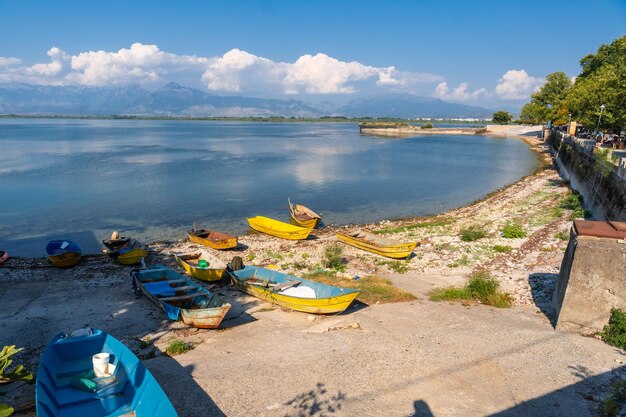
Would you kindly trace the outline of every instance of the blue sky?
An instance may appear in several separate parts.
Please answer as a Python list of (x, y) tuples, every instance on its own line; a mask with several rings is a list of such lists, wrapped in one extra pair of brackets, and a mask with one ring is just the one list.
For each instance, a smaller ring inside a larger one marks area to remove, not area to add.
[(572, 77), (579, 73), (579, 58), (626, 33), (626, 0), (566, 1), (304, 1), (251, 0), (247, 1), (60, 1), (0, 0), (0, 82), (17, 81), (48, 84), (108, 85), (138, 83), (151, 88), (173, 81), (221, 94), (234, 94), (308, 99), (314, 101), (350, 99), (358, 95), (407, 92), (477, 105), (516, 105), (523, 103), (549, 72), (562, 70)]

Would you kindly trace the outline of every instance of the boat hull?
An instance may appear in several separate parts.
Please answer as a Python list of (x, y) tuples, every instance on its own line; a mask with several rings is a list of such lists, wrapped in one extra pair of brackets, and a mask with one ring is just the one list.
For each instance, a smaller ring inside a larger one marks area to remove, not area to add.
[(294, 225), (306, 228), (312, 229), (317, 227), (319, 223), (320, 219), (319, 218), (315, 218), (306, 220), (301, 220), (297, 218), (292, 214), (290, 216), (290, 223)]
[[(118, 340), (102, 331), (93, 329), (93, 334), (68, 338), (63, 334), (58, 335), (46, 346), (39, 363), (36, 385), (36, 413), (38, 417), (75, 416), (137, 416), (176, 417), (177, 413), (170, 401), (154, 377), (132, 352)], [(100, 352), (108, 353), (115, 367), (110, 383), (95, 392), (89, 392), (72, 387), (81, 377), (87, 378), (87, 373), (93, 369), (92, 356)]]
[[(133, 272), (133, 278), (137, 286), (147, 298), (163, 309), (171, 320), (177, 320), (181, 318), (184, 323), (192, 327), (212, 329), (218, 328), (231, 306), (206, 289), (172, 270), (162, 267), (150, 269), (142, 270)], [(157, 291), (154, 286), (161, 286)], [(169, 281), (173, 281), (170, 285)]]
[(175, 254), (175, 258), (178, 264), (182, 267), (185, 272), (193, 277), (203, 281), (208, 281), (208, 282), (221, 280), (224, 276), (225, 268), (207, 268), (209, 269), (195, 267), (194, 265), (187, 262), (183, 259), (176, 255)]
[(70, 267), (77, 265), (81, 257), (81, 253), (73, 252), (62, 253), (64, 254), (53, 255), (49, 255), (48, 258), (49, 260), (54, 266), (63, 268)]
[[(188, 233), (188, 237), (190, 241), (211, 248), (219, 250), (226, 250), (234, 248), (238, 246), (238, 239), (237, 237), (209, 230), (204, 230), (198, 231), (190, 230)], [(199, 236), (196, 232), (205, 232), (208, 236), (208, 238), (203, 237)]]
[(148, 256), (149, 252), (148, 247), (143, 243), (131, 238), (123, 238), (116, 240), (103, 240), (102, 242), (109, 251), (109, 255), (119, 263), (125, 265), (132, 265), (141, 263), (142, 259)]
[(50, 262), (55, 266), (63, 268), (75, 266), (80, 260), (82, 252), (79, 246), (75, 243), (69, 240), (52, 240), (46, 246), (46, 253)]
[[(354, 300), (358, 296), (359, 292), (355, 290), (346, 290), (314, 282), (275, 271), (252, 266), (246, 266), (242, 270), (234, 271), (228, 271), (233, 283), (241, 290), (251, 295), (269, 302), (292, 310), (316, 314), (332, 314), (344, 312)], [(265, 280), (272, 280), (280, 283), (286, 280), (295, 280), (303, 282), (300, 285), (310, 286), (317, 289), (321, 288), (320, 294), (325, 292), (330, 295), (317, 298), (305, 298), (286, 295), (275, 292), (271, 288), (254, 285), (250, 283), (251, 279), (258, 279)]]
[(8, 259), (9, 255), (7, 251), (0, 251), (0, 265), (1, 265)]
[(120, 253), (116, 258), (117, 262), (124, 265), (130, 265), (139, 264), (143, 258), (147, 257), (149, 253), (148, 250), (141, 248), (136, 248), (124, 253)]
[(336, 235), (339, 240), (349, 245), (386, 257), (396, 259), (404, 259), (409, 257), (412, 253), (418, 242), (398, 243), (399, 244), (383, 245), (377, 244), (373, 242), (364, 240), (348, 234), (337, 232)]
[(312, 210), (305, 206), (298, 204), (292, 204), (289, 200), (290, 218), (290, 223), (298, 226), (312, 229), (317, 227), (322, 217), (316, 213)]
[(288, 223), (281, 222), (276, 220), (261, 216), (255, 216), (257, 217), (247, 219), (249, 224), (252, 229), (269, 235), (289, 240), (303, 240), (307, 238), (312, 229), (293, 225)]

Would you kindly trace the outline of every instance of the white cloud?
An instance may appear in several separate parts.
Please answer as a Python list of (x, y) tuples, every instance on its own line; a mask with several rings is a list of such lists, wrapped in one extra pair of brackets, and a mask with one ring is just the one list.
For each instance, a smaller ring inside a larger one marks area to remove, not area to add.
[(502, 99), (512, 99), (516, 100), (529, 98), (532, 93), (536, 91), (545, 83), (545, 79), (529, 76), (527, 72), (523, 70), (509, 70), (503, 75), (495, 89), (495, 92), (498, 97)]
[(391, 91), (401, 89), (405, 92), (418, 92), (430, 89), (434, 83), (444, 81), (440, 75), (416, 72), (398, 71), (394, 66), (384, 67), (371, 66), (355, 61), (342, 61), (322, 53), (302, 55), (293, 62), (278, 62), (237, 49), (233, 49), (218, 57), (205, 57), (173, 54), (160, 50), (157, 45), (134, 43), (128, 48), (123, 48), (117, 51), (87, 51), (72, 56), (55, 46), (48, 51), (49, 62), (25, 66), (16, 58), (0, 58), (0, 82), (17, 81), (38, 84), (103, 86), (136, 83), (145, 84), (183, 79), (194, 84), (203, 83), (209, 91), (275, 95), (282, 94), (350, 94), (360, 91)]
[(473, 92), (468, 91), (469, 84), (464, 82), (465, 83), (460, 83), (457, 87), (452, 90), (450, 90), (446, 82), (442, 82), (437, 85), (435, 92), (435, 96), (445, 100), (458, 101), (466, 101), (478, 99), (477, 98), (482, 95), (488, 95), (487, 89), (482, 88), (472, 91)]

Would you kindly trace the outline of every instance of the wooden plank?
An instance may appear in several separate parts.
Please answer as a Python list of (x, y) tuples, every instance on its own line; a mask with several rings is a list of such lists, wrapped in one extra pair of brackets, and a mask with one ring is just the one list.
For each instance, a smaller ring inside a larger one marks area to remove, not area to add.
[[(172, 287), (170, 287), (170, 289), (175, 291), (176, 292), (181, 291), (185, 291), (193, 289), (196, 290), (198, 289), (198, 286), (194, 285), (189, 285), (191, 286)], [(155, 296), (159, 297), (159, 295), (158, 294)], [(158, 293), (158, 291), (156, 292)]]
[(204, 295), (204, 296), (208, 296), (208, 294), (203, 292), (195, 292), (197, 293), (187, 294), (188, 295), (174, 296), (161, 298), (157, 298), (161, 301), (167, 302), (170, 301), (176, 301), (195, 298), (196, 297)]
[(188, 280), (187, 279), (167, 280), (160, 279), (158, 280), (146, 280), (138, 279), (140, 282), (145, 284), (150, 283), (162, 282), (173, 283), (181, 283), (188, 282)]
[(283, 284), (278, 285), (273, 288), (274, 291), (279, 292), (284, 291), (284, 290), (298, 285), (301, 284), (301, 281), (290, 281)]

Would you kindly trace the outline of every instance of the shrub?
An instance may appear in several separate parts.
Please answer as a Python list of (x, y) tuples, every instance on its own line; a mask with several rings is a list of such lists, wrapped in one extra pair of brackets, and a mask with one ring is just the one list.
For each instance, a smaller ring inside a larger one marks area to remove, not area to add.
[(431, 123), (426, 123), (421, 126), (421, 129), (431, 129), (433, 128), (433, 124)]
[(494, 245), (493, 248), (494, 251), (498, 253), (508, 253), (512, 251), (512, 247), (511, 246), (503, 245)]
[(570, 233), (569, 231), (565, 229), (560, 231), (553, 236), (556, 238), (564, 241), (568, 241), (570, 237)]
[(486, 271), (479, 271), (472, 274), (463, 288), (451, 287), (435, 290), (430, 293), (430, 298), (432, 301), (453, 300), (477, 300), (484, 304), (499, 308), (507, 308), (512, 306), (513, 300), (510, 294), (499, 291), (499, 283), (496, 278)]
[(569, 218), (571, 220), (578, 218), (584, 218), (589, 217), (590, 213), (584, 209), (583, 205), (584, 203), (583, 197), (577, 192), (573, 191), (573, 192), (564, 197), (559, 207), (564, 209), (573, 210)]
[(342, 246), (338, 243), (333, 243), (326, 246), (324, 250), (324, 253), (322, 262), (324, 267), (333, 269), (340, 272), (345, 272), (345, 264), (342, 255), (343, 251)]
[(508, 223), (502, 230), (502, 236), (505, 238), (522, 238), (526, 236), (526, 234), (524, 230), (520, 224), (518, 223)]
[(468, 242), (475, 241), (482, 238), (486, 236), (486, 232), (481, 226), (477, 225), (471, 225), (467, 227), (460, 230), (460, 237), (462, 241)]
[(175, 339), (170, 342), (166, 348), (166, 353), (171, 356), (179, 355), (193, 349), (193, 344), (185, 342), (179, 339)]
[(620, 309), (614, 308), (611, 311), (609, 322), (604, 328), (600, 335), (605, 342), (613, 346), (615, 346), (626, 351), (626, 313)]
[(4, 346), (0, 353), (0, 384), (3, 384), (15, 381), (24, 380), (29, 381), (33, 379), (33, 375), (22, 365), (17, 365), (9, 370), (9, 368), (13, 362), (13, 360), (9, 358), (23, 350), (23, 348), (16, 349), (15, 345), (11, 345), (9, 346)]

